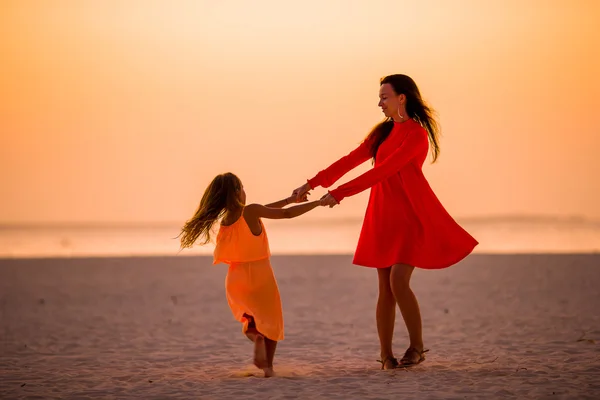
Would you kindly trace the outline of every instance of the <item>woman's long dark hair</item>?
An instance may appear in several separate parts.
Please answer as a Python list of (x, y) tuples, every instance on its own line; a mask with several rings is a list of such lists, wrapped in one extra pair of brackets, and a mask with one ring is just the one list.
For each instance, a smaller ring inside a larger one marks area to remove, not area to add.
[(240, 179), (232, 173), (224, 173), (215, 177), (204, 192), (198, 208), (193, 217), (187, 221), (181, 230), (180, 236), (181, 248), (185, 248), (192, 247), (197, 240), (201, 238), (201, 244), (207, 244), (210, 240), (210, 233), (214, 224), (228, 212), (233, 212), (240, 209), (243, 205), (240, 200), (239, 194), (242, 186)]
[[(436, 161), (439, 155), (440, 150), (438, 141), (440, 133), (439, 125), (433, 116), (434, 110), (427, 106), (421, 97), (420, 91), (413, 79), (406, 75), (398, 74), (383, 77), (380, 81), (380, 85), (386, 84), (390, 84), (394, 91), (397, 95), (404, 94), (406, 97), (406, 110), (408, 117), (415, 120), (426, 129), (432, 150), (432, 162)], [(382, 143), (390, 134), (394, 125), (393, 118), (387, 118), (372, 129), (366, 139), (371, 142), (371, 152), (374, 162), (379, 147)]]

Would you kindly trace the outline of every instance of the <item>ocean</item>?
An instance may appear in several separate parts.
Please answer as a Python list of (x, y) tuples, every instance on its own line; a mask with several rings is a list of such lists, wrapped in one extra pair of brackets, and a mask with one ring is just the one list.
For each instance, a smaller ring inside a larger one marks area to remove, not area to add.
[[(214, 246), (210, 244), (180, 251), (178, 239), (179, 226), (175, 224), (133, 225), (115, 225), (0, 226), (0, 258), (104, 257), (125, 256), (155, 256), (198, 255), (211, 254)], [(539, 253), (600, 253), (600, 222), (574, 218), (569, 219), (547, 218), (515, 218), (482, 218), (457, 221), (480, 242), (474, 253), (496, 254)], [(340, 220), (265, 220), (272, 254), (288, 255), (299, 254), (350, 254), (354, 251), (360, 231), (362, 220), (357, 218)]]

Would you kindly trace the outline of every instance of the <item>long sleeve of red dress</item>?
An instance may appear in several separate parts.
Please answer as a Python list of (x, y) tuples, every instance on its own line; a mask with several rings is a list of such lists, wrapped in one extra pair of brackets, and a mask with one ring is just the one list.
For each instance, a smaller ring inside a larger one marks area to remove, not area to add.
[[(419, 132), (411, 132), (397, 149), (380, 163), (376, 163), (375, 167), (356, 178), (329, 192), (339, 203), (343, 199), (361, 192), (388, 178), (399, 171), (410, 162), (415, 157), (425, 151), (426, 153), (428, 146), (427, 137)], [(337, 176), (336, 171), (330, 171), (329, 176)], [(333, 164), (329, 169), (333, 169), (337, 164)]]
[(324, 170), (320, 171), (317, 175), (312, 178), (307, 180), (310, 186), (314, 189), (319, 186), (326, 188), (330, 187), (332, 185), (344, 175), (351, 170), (371, 158), (370, 148), (370, 144), (368, 140), (365, 140), (354, 150), (334, 163)]
[[(370, 188), (370, 195), (354, 257), (353, 264), (376, 268), (386, 268), (396, 264), (406, 264), (426, 269), (445, 268), (458, 262), (471, 253), (478, 242), (455, 221), (445, 209), (433, 191), (422, 171), (423, 164), (427, 157), (429, 146), (428, 133), (417, 121), (410, 120), (395, 124), (389, 135), (379, 146), (374, 167), (363, 174), (331, 191), (331, 195), (339, 202), (348, 197)], [(370, 157), (370, 147), (368, 141), (309, 180), (313, 188), (319, 185), (326, 187), (330, 186), (347, 172)]]

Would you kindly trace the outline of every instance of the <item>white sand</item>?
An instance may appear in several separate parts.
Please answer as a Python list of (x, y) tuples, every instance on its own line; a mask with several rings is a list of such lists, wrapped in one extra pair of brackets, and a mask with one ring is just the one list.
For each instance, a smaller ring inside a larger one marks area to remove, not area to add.
[[(421, 302), (426, 346), (431, 350), (425, 363), (410, 370), (380, 371), (374, 313), (376, 297), (376, 271), (351, 265), (349, 256), (273, 257), (273, 263), (282, 294), (287, 337), (279, 346), (275, 364), (279, 377), (268, 379), (252, 376), (256, 371), (251, 365), (251, 346), (232, 317), (225, 301), (223, 283), (226, 267), (211, 265), (207, 257), (22, 260), (0, 260), (0, 398), (112, 398), (291, 399), (300, 398), (403, 399), (524, 398), (549, 399), (600, 398), (600, 255), (569, 255), (505, 256), (473, 255), (462, 263), (444, 271), (416, 271), (413, 286)], [(408, 342), (399, 311), (395, 342), (396, 356), (401, 356)]]

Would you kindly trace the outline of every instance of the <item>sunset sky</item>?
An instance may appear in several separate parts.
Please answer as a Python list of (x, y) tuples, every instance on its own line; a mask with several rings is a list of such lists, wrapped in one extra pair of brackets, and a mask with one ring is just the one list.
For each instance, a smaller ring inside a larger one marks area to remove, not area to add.
[[(183, 221), (192, 215), (207, 184), (217, 174), (228, 170), (241, 176), (250, 202), (266, 202), (285, 197), (311, 176), (354, 148), (382, 116), (377, 106), (379, 78), (390, 73), (406, 73), (415, 79), (425, 99), (438, 111), (442, 128), (441, 155), (437, 164), (425, 166), (426, 177), (451, 214), (458, 218), (517, 215), (581, 216), (600, 221), (600, 1), (590, 0), (371, 0), (148, 1), (53, 0), (47, 1), (0, 0), (0, 224), (43, 223), (166, 223)], [(362, 217), (368, 194), (367, 190), (333, 209), (317, 209), (310, 218)], [(367, 163), (349, 177), (353, 177), (371, 166)], [(321, 197), (322, 187), (312, 196)]]

